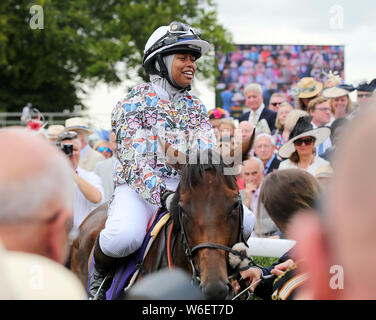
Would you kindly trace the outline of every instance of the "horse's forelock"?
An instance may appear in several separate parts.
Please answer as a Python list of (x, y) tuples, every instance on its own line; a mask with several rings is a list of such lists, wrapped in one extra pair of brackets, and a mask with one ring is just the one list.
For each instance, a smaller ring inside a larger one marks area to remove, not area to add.
[[(180, 208), (179, 202), (181, 201), (180, 192), (189, 193), (202, 183), (206, 171), (212, 171), (214, 172), (218, 182), (223, 178), (225, 182), (230, 189), (237, 190), (237, 185), (235, 176), (231, 175), (225, 175), (225, 168), (229, 167), (223, 160), (220, 154), (215, 151), (209, 150), (205, 150), (205, 152), (197, 153), (197, 162), (193, 163), (187, 163), (182, 169), (180, 182), (172, 202), (170, 213), (173, 220), (178, 221), (178, 215)], [(174, 232), (180, 232), (180, 227), (179, 223), (174, 223)], [(213, 187), (219, 187), (219, 185), (214, 184)]]
[(180, 184), (183, 190), (191, 190), (199, 184), (202, 180), (206, 171), (214, 171), (218, 180), (222, 176), (224, 176), (226, 181), (230, 188), (236, 188), (236, 182), (234, 186), (234, 177), (230, 175), (225, 175), (225, 168), (230, 167), (223, 160), (222, 156), (217, 152), (213, 150), (209, 149), (207, 150), (203, 150), (190, 157), (193, 159), (193, 163), (188, 162), (181, 170), (181, 175)]

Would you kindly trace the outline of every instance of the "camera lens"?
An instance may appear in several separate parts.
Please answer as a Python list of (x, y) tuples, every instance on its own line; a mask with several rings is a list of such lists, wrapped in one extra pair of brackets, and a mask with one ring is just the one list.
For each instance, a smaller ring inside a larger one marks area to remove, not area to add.
[(72, 155), (73, 151), (73, 144), (67, 144), (69, 143), (65, 144), (64, 144), (61, 149), (62, 149), (62, 150), (69, 158)]

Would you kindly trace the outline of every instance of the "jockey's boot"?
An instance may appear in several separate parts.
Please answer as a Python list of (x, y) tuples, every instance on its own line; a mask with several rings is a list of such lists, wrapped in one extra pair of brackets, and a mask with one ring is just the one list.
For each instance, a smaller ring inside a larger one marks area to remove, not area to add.
[(102, 300), (106, 300), (106, 291), (108, 288), (108, 286), (103, 285), (99, 291), (100, 286), (112, 267), (113, 267), (115, 263), (118, 259), (116, 258), (110, 257), (104, 254), (100, 248), (99, 241), (99, 235), (96, 240), (95, 245), (93, 259), (94, 260), (92, 272), (90, 274), (89, 288), (88, 292), (89, 300), (95, 299)]

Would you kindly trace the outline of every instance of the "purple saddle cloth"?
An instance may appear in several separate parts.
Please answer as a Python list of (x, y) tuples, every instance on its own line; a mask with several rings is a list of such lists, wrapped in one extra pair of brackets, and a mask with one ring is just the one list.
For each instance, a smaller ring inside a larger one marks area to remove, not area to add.
[[(127, 285), (132, 276), (137, 269), (137, 266), (143, 261), (143, 257), (151, 236), (151, 233), (158, 221), (168, 212), (166, 211), (163, 212), (158, 212), (157, 216), (154, 220), (145, 237), (142, 246), (138, 250), (129, 256), (119, 261), (122, 262), (117, 264), (116, 268), (110, 288), (106, 291), (106, 300), (115, 300), (120, 298), (122, 293), (124, 289)], [(93, 267), (93, 258), (90, 267), (90, 274)], [(89, 282), (88, 285), (89, 288)]]

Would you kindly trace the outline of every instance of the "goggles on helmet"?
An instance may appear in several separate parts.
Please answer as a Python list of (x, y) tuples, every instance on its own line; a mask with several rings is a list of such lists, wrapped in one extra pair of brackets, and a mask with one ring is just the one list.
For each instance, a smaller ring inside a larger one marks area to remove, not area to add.
[[(165, 35), (164, 35), (159, 39), (145, 52), (144, 57), (148, 57), (151, 53), (163, 47), (171, 45), (179, 42), (183, 42), (189, 40), (201, 40), (201, 32), (196, 29), (189, 26), (183, 23), (179, 22), (172, 22), (169, 27)], [(194, 49), (200, 49), (196, 45)]]

